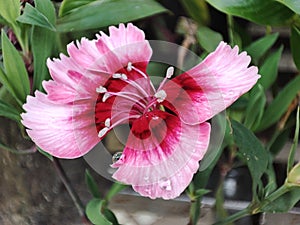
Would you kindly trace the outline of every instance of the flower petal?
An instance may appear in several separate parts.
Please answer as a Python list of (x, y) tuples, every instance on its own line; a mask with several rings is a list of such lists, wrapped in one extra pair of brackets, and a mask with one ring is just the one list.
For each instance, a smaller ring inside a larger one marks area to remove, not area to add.
[(73, 104), (59, 104), (48, 99), (46, 95), (36, 90), (35, 97), (29, 96), (27, 98), (27, 102), (23, 107), (27, 112), (22, 114), (22, 124), (27, 127), (27, 133), (38, 146), (45, 151), (56, 157), (63, 158), (76, 158), (85, 154), (100, 141), (97, 135), (94, 119), (94, 105), (89, 101), (83, 101), (73, 102)]
[(135, 190), (144, 196), (152, 198), (159, 198), (170, 199), (179, 196), (185, 189), (191, 181), (194, 173), (196, 172), (199, 166), (199, 161), (203, 158), (208, 146), (210, 134), (210, 126), (207, 122), (200, 125), (191, 126), (182, 123), (178, 117), (162, 111), (154, 111), (145, 115), (133, 123), (129, 137), (121, 159), (111, 166), (119, 168), (112, 176), (117, 180), (124, 183), (132, 185)]
[(181, 119), (185, 122), (191, 124), (195, 124), (203, 122), (209, 119), (229, 106), (241, 96), (252, 88), (260, 77), (257, 67), (254, 66), (248, 67), (251, 60), (249, 55), (248, 57), (244, 51), (239, 55), (237, 46), (232, 49), (230, 46), (223, 42), (221, 42), (215, 51), (207, 56), (205, 60), (185, 73), (181, 74), (165, 84), (163, 88), (167, 92), (166, 106), (178, 112)]
[(149, 60), (152, 54), (152, 50), (149, 44), (145, 39), (145, 35), (143, 31), (139, 29), (131, 23), (128, 23), (126, 28), (124, 24), (120, 24), (118, 29), (113, 26), (109, 27), (110, 36), (109, 37), (102, 32), (101, 31), (101, 36), (98, 36), (99, 40), (105, 43), (105, 44), (118, 58), (123, 66), (127, 66), (128, 62), (135, 63), (143, 62), (143, 64), (138, 66), (142, 71), (146, 71), (146, 67)]

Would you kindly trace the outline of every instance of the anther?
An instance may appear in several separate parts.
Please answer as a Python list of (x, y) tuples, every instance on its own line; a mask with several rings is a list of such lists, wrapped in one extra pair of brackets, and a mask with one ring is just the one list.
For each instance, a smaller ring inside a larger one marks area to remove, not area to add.
[(120, 79), (127, 80), (128, 79), (126, 74), (120, 73), (116, 73), (111, 76), (115, 79)]
[(106, 93), (107, 91), (107, 89), (105, 87), (101, 86), (97, 88), (96, 87), (96, 92), (99, 93)]
[(104, 126), (109, 128), (111, 124), (111, 120), (112, 119), (108, 118), (106, 119), (104, 124), (106, 125)]
[(102, 137), (109, 131), (111, 124), (111, 119), (109, 118), (107, 118), (104, 123), (105, 127), (99, 131), (98, 136), (99, 137), (101, 138)]
[(111, 96), (110, 93), (106, 92), (103, 96), (102, 98), (102, 102), (104, 102)]
[(132, 71), (132, 63), (130, 62), (128, 62), (127, 69), (128, 72)]
[(118, 73), (116, 73), (112, 75), (113, 78), (118, 79), (122, 77), (122, 74)]
[(105, 127), (99, 131), (98, 136), (100, 138), (102, 138), (109, 130), (109, 128), (107, 127)]
[(173, 75), (174, 73), (174, 67), (169, 67), (167, 70), (166, 74), (166, 78), (170, 79)]
[(121, 78), (124, 80), (127, 80), (128, 79), (126, 74), (121, 74)]
[(163, 90), (158, 90), (160, 91), (156, 92), (154, 96), (157, 98), (157, 102), (161, 103), (162, 102), (164, 101), (167, 96), (166, 92)]

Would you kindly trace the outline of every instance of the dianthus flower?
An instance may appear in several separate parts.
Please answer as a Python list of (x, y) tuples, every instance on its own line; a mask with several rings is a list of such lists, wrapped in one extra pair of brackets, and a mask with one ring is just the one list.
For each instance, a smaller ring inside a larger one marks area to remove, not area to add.
[(60, 59), (48, 60), (47, 64), (53, 80), (42, 82), (47, 95), (37, 90), (34, 96), (28, 96), (27, 103), (23, 105), (26, 112), (22, 114), (22, 122), (27, 128), (27, 133), (40, 148), (56, 157), (63, 158), (77, 158), (87, 153), (113, 129), (121, 124), (128, 124), (130, 130), (126, 144), (122, 153), (112, 165), (116, 170), (112, 177), (123, 183), (132, 185), (133, 189), (142, 195), (152, 198), (160, 197), (166, 199), (174, 198), (180, 195), (192, 180), (193, 174), (199, 169), (199, 162), (203, 157), (208, 148), (210, 136), (210, 125), (207, 121), (230, 105), (254, 85), (259, 77), (257, 68), (253, 66), (248, 67), (251, 59), (245, 52), (239, 54), (238, 47), (232, 48), (222, 41), (215, 51), (207, 56), (204, 61), (180, 75), (173, 78), (174, 68), (170, 66), (158, 88), (154, 86), (147, 74), (146, 69), (152, 54), (152, 50), (142, 31), (130, 23), (126, 27), (121, 23), (118, 28), (113, 26), (109, 27), (110, 37), (101, 32), (94, 41), (82, 38), (80, 42), (70, 43), (67, 47), (68, 57), (61, 54)]

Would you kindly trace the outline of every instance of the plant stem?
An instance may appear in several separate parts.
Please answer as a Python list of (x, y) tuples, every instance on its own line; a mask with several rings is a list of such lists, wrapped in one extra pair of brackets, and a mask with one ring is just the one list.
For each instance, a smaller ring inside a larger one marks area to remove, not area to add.
[(68, 192), (73, 201), (84, 224), (88, 225), (92, 225), (91, 224), (88, 220), (85, 213), (85, 209), (83, 204), (78, 195), (71, 184), (65, 172), (58, 159), (54, 157), (53, 158), (53, 162), (52, 160), (55, 169), (60, 178)]
[(252, 214), (256, 214), (262, 212), (262, 209), (270, 203), (274, 201), (281, 196), (286, 193), (290, 190), (290, 185), (289, 187), (286, 183), (283, 185), (278, 189), (263, 200), (258, 206), (258, 207), (252, 210)]
[(231, 15), (227, 15), (227, 20), (228, 30), (228, 34), (231, 47), (232, 45), (233, 47), (235, 43), (234, 42), (234, 30), (233, 32), (234, 26), (234, 21), (232, 16)]
[(249, 215), (251, 214), (251, 212), (249, 208), (246, 208), (228, 217), (221, 221), (215, 223), (212, 225), (226, 225), (231, 223), (239, 219)]
[(196, 199), (192, 201), (191, 202), (190, 211), (189, 215), (190, 219), (188, 225), (196, 225), (198, 221), (200, 215), (201, 203), (201, 198), (197, 198), (199, 199)]

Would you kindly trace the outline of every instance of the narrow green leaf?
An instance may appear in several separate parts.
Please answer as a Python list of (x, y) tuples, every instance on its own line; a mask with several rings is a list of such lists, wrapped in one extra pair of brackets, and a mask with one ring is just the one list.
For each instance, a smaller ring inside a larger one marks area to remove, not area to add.
[(261, 121), (261, 123), (257, 129), (257, 131), (260, 131), (265, 129), (269, 127), (278, 121), (283, 114), (285, 113), (293, 99), (295, 98), (300, 89), (300, 76), (297, 76), (284, 87), (270, 104), (265, 111), (265, 112)]
[(298, 144), (299, 138), (299, 119), (300, 121), (299, 112), (299, 105), (297, 109), (296, 122), (296, 126), (294, 136), (293, 143), (290, 150), (288, 159), (287, 164), (287, 173), (288, 175), (294, 165), (295, 161), (295, 156)]
[(267, 57), (261, 66), (259, 70), (259, 72), (261, 75), (261, 77), (258, 82), (263, 86), (265, 90), (269, 89), (270, 87), (275, 81), (277, 77), (278, 73), (278, 67), (281, 56), (283, 50), (283, 46), (282, 46), (273, 53)]
[[(275, 156), (281, 151), (287, 142), (290, 138), (291, 132), (292, 132), (290, 127), (287, 127), (290, 125), (286, 125), (284, 129), (281, 131), (276, 132), (273, 143), (270, 143), (270, 145), (269, 149), (271, 154)], [(293, 122), (292, 120), (291, 122)], [(294, 127), (294, 124), (293, 125)]]
[(50, 30), (55, 31), (56, 29), (53, 24), (49, 21), (47, 17), (36, 8), (31, 5), (27, 3), (26, 4), (23, 14), (17, 18), (17, 21), (27, 24), (34, 25), (41, 27), (46, 28)]
[(97, 0), (64, 0), (61, 5), (60, 9), (59, 10), (59, 16), (61, 17), (67, 14), (74, 9), (78, 8), (89, 3), (96, 1)]
[(213, 137), (211, 137), (210, 144), (208, 149), (204, 157), (201, 161), (199, 171), (203, 171), (210, 167), (210, 165), (214, 163), (216, 159), (217, 158), (218, 158), (223, 149), (222, 143), (218, 142), (223, 138), (223, 136), (226, 132), (226, 121), (225, 116), (220, 113), (221, 114), (216, 115), (212, 120), (212, 126), (215, 131), (217, 131)]
[(262, 118), (264, 112), (264, 108), (266, 103), (266, 98), (264, 89), (261, 85), (257, 84), (251, 91), (249, 97), (249, 101), (247, 105), (245, 117), (244, 125), (250, 129), (253, 130), (258, 126)]
[(199, 24), (207, 24), (209, 23), (210, 17), (209, 10), (206, 2), (204, 1), (206, 0), (190, 0), (188, 1), (184, 0), (180, 0), (181, 3), (184, 8), (193, 20), (194, 20)]
[(199, 189), (195, 191), (195, 198), (201, 198), (202, 196), (207, 194), (211, 192), (211, 190), (205, 189)]
[(273, 157), (270, 153), (269, 158), (269, 160), (267, 170), (265, 171), (265, 175), (267, 182), (267, 184), (264, 189), (264, 196), (261, 196), (261, 200), (262, 199), (268, 196), (272, 193), (277, 189), (277, 182), (276, 175), (273, 163)]
[[(19, 53), (15, 48), (8, 38), (3, 30), (2, 29), (2, 33), (1, 37), (2, 41), (3, 57), (3, 62), (6, 75), (6, 82), (10, 85), (13, 92), (13, 96), (15, 96), (23, 103), (25, 102), (26, 98), (26, 96), (30, 93), (30, 89), (29, 78), (22, 58)], [(9, 87), (6, 88), (10, 89)]]
[(7, 76), (2, 69), (1, 67), (0, 69), (0, 83), (2, 83), (2, 84), (11, 95), (12, 96), (13, 96), (16, 101), (19, 105), (20, 106), (24, 105), (23, 104), (23, 102), (19, 100), (19, 99), (16, 94), (15, 90), (13, 89), (16, 87), (12, 85), (14, 84), (12, 84), (7, 80)]
[(8, 25), (9, 27), (9, 23), (0, 15), (0, 24), (4, 25)]
[[(44, 80), (48, 80), (50, 77), (48, 69), (46, 63), (47, 59), (51, 56), (56, 53), (57, 40), (55, 32), (48, 29), (42, 27), (34, 26), (32, 32), (31, 39), (32, 45), (32, 49), (34, 60), (34, 67), (33, 86), (33, 90), (38, 90), (43, 91), (42, 82)], [(48, 20), (49, 20), (51, 24), (55, 24), (56, 18), (56, 14), (54, 6), (50, 0), (35, 0), (35, 5), (38, 10), (45, 15)]]
[(300, 14), (300, 0), (275, 0), (285, 5), (295, 12), (295, 13)]
[(293, 26), (291, 29), (291, 33), (290, 42), (291, 49), (294, 62), (298, 70), (300, 70), (300, 44), (299, 46), (300, 40), (300, 31), (297, 27)]
[(41, 149), (42, 148), (37, 147), (37, 149), (42, 155), (46, 156), (49, 160), (53, 161), (53, 156)]
[(88, 218), (93, 224), (98, 225), (113, 225), (102, 213), (104, 202), (104, 200), (98, 199), (94, 198), (96, 199), (93, 199), (87, 204), (86, 209), (86, 214)]
[(256, 64), (258, 64), (259, 61), (264, 54), (266, 54), (266, 53), (276, 41), (278, 38), (279, 34), (277, 33), (272, 33), (274, 34), (267, 35), (253, 42), (248, 46), (244, 49), (251, 57), (252, 61)]
[(6, 0), (0, 0), (0, 14), (8, 23), (13, 24), (17, 21), (16, 20), (20, 13), (20, 1), (18, 0), (10, 0), (8, 4), (8, 1)]
[(209, 3), (214, 7), (223, 12), (231, 15), (240, 17), (251, 21), (257, 23), (265, 25), (283, 25), (289, 23), (294, 14), (295, 13), (285, 6), (273, 0), (246, 0), (248, 1), (242, 0), (205, 0)]
[(122, 0), (98, 0), (82, 6), (78, 8), (74, 9), (66, 15), (58, 19), (57, 26), (57, 30), (61, 32), (80, 31), (80, 30), (95, 29), (103, 27), (114, 24), (118, 24), (122, 22), (126, 22), (135, 20), (143, 18), (167, 11), (167, 10), (154, 0), (127, 0), (125, 4)]
[(85, 181), (87, 185), (89, 190), (95, 199), (96, 198), (101, 198), (101, 194), (99, 190), (98, 186), (96, 182), (90, 173), (89, 170), (86, 170), (85, 173)]
[(239, 157), (246, 163), (248, 167), (254, 184), (260, 182), (261, 177), (266, 170), (268, 165), (268, 152), (264, 148), (261, 143), (253, 133), (241, 124), (235, 121), (232, 121), (233, 134), (235, 142), (239, 148), (238, 153)]
[(215, 50), (218, 45), (223, 39), (222, 35), (219, 33), (207, 27), (202, 26), (198, 28), (197, 37), (199, 43), (204, 50), (208, 52), (211, 52)]
[(115, 215), (110, 209), (106, 208), (104, 208), (103, 211), (103, 215), (114, 225), (120, 225)]
[(286, 212), (292, 208), (300, 199), (300, 189), (296, 187), (294, 188), (273, 201), (269, 202), (267, 205), (262, 208), (261, 209), (262, 212), (279, 213), (283, 213)]
[(1, 100), (0, 101), (0, 116), (4, 116), (4, 117), (8, 118), (17, 122), (20, 122), (21, 118), (20, 116), (20, 112), (15, 108), (7, 103)]
[(127, 187), (127, 185), (117, 182), (115, 182), (110, 188), (106, 196), (105, 195), (105, 200), (108, 202), (117, 194), (121, 191)]

